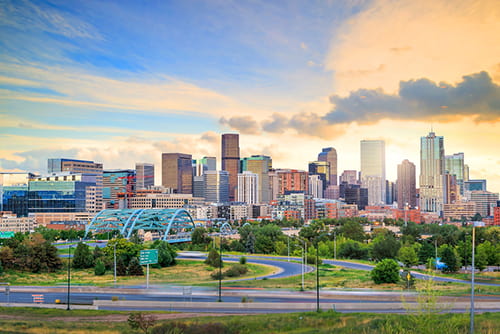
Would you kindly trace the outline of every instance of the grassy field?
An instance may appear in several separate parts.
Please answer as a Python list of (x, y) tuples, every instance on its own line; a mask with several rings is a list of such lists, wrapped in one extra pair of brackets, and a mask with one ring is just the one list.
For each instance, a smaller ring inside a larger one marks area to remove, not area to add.
[[(157, 319), (154, 330), (157, 333), (237, 333), (241, 334), (276, 333), (359, 333), (364, 334), (379, 333), (384, 334), (403, 333), (435, 333), (446, 334), (467, 333), (469, 328), (469, 318), (467, 314), (431, 314), (418, 316), (409, 314), (343, 314), (330, 311), (318, 313), (312, 312), (304, 313), (216, 316), (202, 316), (195, 314), (178, 314), (159, 312), (147, 312)], [(3, 333), (69, 333), (73, 334), (94, 333), (112, 334), (117, 333), (140, 333), (140, 331), (131, 329), (127, 324), (128, 312), (103, 311), (69, 311), (20, 308), (0, 308), (0, 325)], [(500, 313), (487, 313), (475, 315), (475, 332), (488, 334), (498, 333), (500, 329)], [(173, 327), (183, 328), (183, 330), (172, 330)]]
[[(216, 282), (209, 276), (214, 269), (201, 261), (189, 260), (179, 260), (177, 265), (165, 268), (154, 268), (150, 267), (150, 284), (188, 284), (192, 285), (203, 284), (210, 284)], [(67, 283), (67, 270), (65, 269), (52, 273), (42, 273), (36, 274), (7, 270), (4, 273), (1, 277), (2, 282), (8, 282), (12, 285), (33, 285), (50, 286)], [(103, 286), (113, 284), (114, 280), (112, 271), (108, 271), (104, 276), (95, 276), (93, 269), (81, 270), (71, 269), (71, 283), (75, 284)], [(251, 264), (246, 264), (249, 270), (248, 273), (240, 278), (251, 278), (272, 273), (274, 268), (266, 266)], [(145, 281), (145, 276), (128, 276), (117, 278), (117, 283), (126, 285), (143, 284)], [(231, 263), (227, 262), (223, 270), (227, 269)]]

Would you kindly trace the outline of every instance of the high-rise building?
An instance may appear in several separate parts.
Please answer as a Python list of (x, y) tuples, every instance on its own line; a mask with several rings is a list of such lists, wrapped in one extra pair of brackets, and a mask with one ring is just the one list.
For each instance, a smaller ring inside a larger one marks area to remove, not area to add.
[(293, 191), (304, 192), (306, 195), (308, 192), (308, 187), (309, 183), (308, 172), (300, 170), (288, 169), (276, 169), (277, 176), (278, 180), (278, 194), (285, 194), (286, 192)]
[(190, 154), (174, 153), (162, 153), (162, 186), (171, 189), (173, 193), (188, 194), (192, 194), (193, 192), (192, 186), (193, 180), (192, 157)]
[(209, 170), (214, 171), (216, 170), (216, 157), (203, 157), (203, 158), (196, 161), (195, 164), (196, 168), (193, 175), (196, 176), (201, 176), (205, 173), (204, 172)]
[(364, 188), (362, 188), (358, 185), (347, 185), (344, 190), (345, 203), (348, 204), (355, 204), (357, 205), (359, 210), (364, 210), (365, 208), (368, 204), (368, 189)]
[(206, 171), (204, 175), (205, 193), (204, 197), (206, 202), (220, 203), (224, 203), (229, 202), (229, 173), (226, 171)]
[(240, 171), (240, 157), (239, 138), (239, 134), (222, 134), (222, 145), (221, 149), (222, 157), (222, 170), (229, 172), (229, 200), (234, 201), (236, 196), (237, 180), (237, 176)]
[(138, 190), (147, 189), (153, 186), (154, 186), (154, 164), (148, 163), (136, 163), (135, 168), (136, 166), (136, 189)]
[(79, 160), (73, 159), (60, 158), (56, 159), (48, 159), (48, 174), (55, 173), (66, 172), (77, 173), (92, 174), (96, 176), (96, 190), (95, 188), (96, 196), (95, 211), (91, 212), (97, 212), (101, 211), (104, 207), (102, 198), (103, 176), (103, 167), (102, 163), (96, 163), (93, 161)]
[(455, 174), (451, 174), (447, 171), (445, 171), (443, 177), (443, 204), (451, 204), (456, 202), (459, 198), (459, 188)]
[(358, 184), (357, 175), (357, 171), (355, 170), (344, 170), (340, 177), (340, 181), (339, 184), (343, 182), (345, 182), (349, 184)]
[(439, 213), (442, 211), (443, 197), (443, 184), (442, 186), (444, 167), (444, 138), (441, 136), (436, 136), (434, 132), (430, 132), (427, 137), (421, 137), (420, 158), (420, 178), (419, 201), (421, 211)]
[(272, 169), (272, 161), (271, 157), (263, 155), (253, 155), (250, 157), (246, 157), (241, 160), (241, 172), (249, 171), (258, 175), (258, 187), (259, 199), (261, 203), (268, 203), (270, 200), (270, 191), (269, 174), (269, 170)]
[(238, 174), (237, 201), (242, 202), (249, 204), (256, 204), (260, 203), (259, 193), (258, 188), (259, 190), (259, 175), (255, 173), (249, 171), (245, 171)]
[(385, 157), (385, 142), (382, 140), (362, 140), (360, 144), (361, 160), (361, 179), (362, 187), (368, 189), (368, 205), (380, 205), (385, 204), (386, 198), (386, 188)]
[(406, 159), (402, 163), (398, 165), (397, 172), (397, 201), (399, 209), (404, 209), (407, 203), (411, 208), (415, 208), (417, 204), (416, 197), (416, 168), (414, 164)]
[(29, 180), (35, 177), (35, 175), (31, 173), (20, 173), (2, 172), (0, 175), (0, 211), (9, 211), (20, 217), (24, 217), (28, 216), (28, 202)]
[(324, 185), (325, 189), (327, 185), (337, 185), (338, 178), (337, 169), (337, 154), (336, 150), (332, 147), (328, 147), (330, 148), (323, 148), (322, 152), (318, 154), (318, 161), (323, 161), (328, 163), (329, 165), (329, 172), (330, 174), (328, 178), (328, 184)]
[(313, 198), (323, 198), (323, 181), (320, 176), (321, 175), (309, 175), (309, 194), (313, 196)]
[(326, 161), (313, 161), (315, 162), (310, 162), (308, 166), (309, 171), (309, 175), (318, 175), (320, 178), (322, 182), (323, 186), (323, 192), (331, 182), (330, 181), (330, 163)]
[(445, 169), (450, 175), (454, 175), (455, 177), (459, 192), (462, 196), (464, 193), (464, 153), (456, 153), (452, 155), (445, 155)]
[(494, 210), (494, 225), (496, 226), (500, 225), (500, 201), (497, 201), (497, 203), (493, 210)]
[(397, 190), (396, 183), (388, 180), (386, 180), (386, 198), (385, 203), (391, 205), (395, 202), (397, 201)]
[[(96, 184), (96, 174), (92, 174), (64, 172), (54, 173), (48, 176), (40, 176), (32, 178), (29, 182), (29, 197), (28, 201), (29, 213), (75, 212), (95, 211), (96, 200), (95, 196)], [(90, 197), (88, 192), (93, 194), (94, 198)]]
[(493, 209), (497, 204), (498, 199), (499, 201), (499, 193), (494, 193), (486, 191), (472, 191), (470, 194), (470, 201), (475, 202), (476, 206), (476, 212), (480, 214), (483, 217), (493, 216)]
[(122, 170), (116, 169), (118, 170), (104, 170), (103, 175), (103, 201), (107, 209), (121, 209), (128, 208), (128, 199), (135, 196), (136, 186), (136, 170), (126, 169)]

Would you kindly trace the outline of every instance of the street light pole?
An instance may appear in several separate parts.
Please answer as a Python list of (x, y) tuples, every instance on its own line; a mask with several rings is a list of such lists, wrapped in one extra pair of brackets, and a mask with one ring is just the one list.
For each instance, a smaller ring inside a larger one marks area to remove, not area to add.
[(222, 233), (220, 236), (220, 244), (219, 265), (219, 289), (218, 293), (219, 295), (218, 302), (222, 302), (221, 294), (221, 290), (222, 272)]
[(116, 286), (117, 271), (116, 266), (116, 241), (114, 244), (114, 285)]
[(68, 267), (67, 292), (67, 308), (66, 310), (70, 311), (70, 289), (71, 269), (70, 271), (71, 265), (71, 245), (69, 245), (68, 250), (69, 250), (68, 263)]
[(472, 266), (471, 273), (472, 271), (471, 284), (471, 297), (470, 304), (471, 302), (470, 311), (470, 334), (474, 334), (474, 298), (475, 290), (474, 292), (475, 286), (474, 288), (475, 281), (474, 283), (475, 275), (475, 267), (474, 269), (475, 263), (475, 226), (473, 222), (472, 233)]
[(320, 310), (319, 298), (319, 242), (317, 242), (316, 245), (316, 286), (317, 304), (317, 312), (321, 311)]

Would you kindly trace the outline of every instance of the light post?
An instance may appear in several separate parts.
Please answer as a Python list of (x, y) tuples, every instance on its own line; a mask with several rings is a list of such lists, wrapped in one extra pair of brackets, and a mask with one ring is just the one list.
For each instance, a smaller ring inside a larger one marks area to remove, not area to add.
[(67, 288), (67, 308), (66, 310), (70, 311), (70, 287), (71, 281), (70, 283), (71, 277), (71, 245), (69, 245), (68, 250), (69, 250), (68, 257), (68, 269)]
[(117, 269), (116, 268), (116, 241), (114, 244), (114, 284), (116, 288)]
[(218, 302), (222, 302), (221, 293), (222, 269), (222, 234), (220, 234), (220, 243), (219, 247), (220, 251), (219, 258), (219, 279), (218, 296), (219, 294)]
[(301, 270), (302, 280), (302, 286), (301, 291), (304, 291), (304, 283), (305, 265), (305, 258), (307, 251), (303, 250), (306, 249), (307, 245), (305, 241), (299, 238), (293, 238), (303, 243), (302, 244), (305, 246), (302, 246), (302, 266)]
[(479, 227), (484, 226), (484, 222), (475, 221), (474, 223), (473, 221), (472, 234), (472, 266), (471, 270), (472, 274), (471, 279), (471, 293), (470, 320), (470, 334), (474, 334), (474, 304), (475, 290), (474, 292), (475, 286), (475, 232), (475, 226)]
[(319, 239), (324, 235), (331, 235), (328, 233), (323, 233), (321, 234), (315, 238), (316, 242), (316, 311), (320, 313), (320, 302), (319, 273)]

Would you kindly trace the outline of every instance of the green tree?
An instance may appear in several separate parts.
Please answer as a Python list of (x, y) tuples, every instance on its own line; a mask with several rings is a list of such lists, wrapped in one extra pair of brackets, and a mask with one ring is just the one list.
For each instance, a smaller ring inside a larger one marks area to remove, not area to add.
[(106, 270), (105, 266), (102, 260), (97, 258), (96, 263), (94, 270), (95, 275), (100, 276), (105, 274)]
[(196, 227), (193, 231), (191, 237), (191, 241), (193, 245), (200, 246), (204, 246), (208, 245), (211, 241), (211, 239), (207, 234), (207, 230), (203, 227)]
[(122, 256), (117, 256), (116, 263), (116, 275), (119, 276), (126, 276), (127, 274), (127, 266), (125, 263), (124, 257)]
[(477, 253), (484, 253), (484, 256), (486, 260), (486, 265), (492, 266), (496, 265), (496, 264), (498, 260), (497, 259), (500, 255), (500, 254), (498, 254), (495, 246), (489, 241), (485, 241), (477, 246)]
[(424, 241), (418, 252), (419, 263), (421, 264), (425, 264), (429, 261), (428, 260), (435, 257), (435, 252), (434, 245), (429, 242), (425, 241)]
[(396, 261), (392, 259), (385, 259), (377, 263), (377, 264), (371, 272), (371, 276), (373, 280), (376, 284), (389, 283), (398, 283), (400, 279), (399, 272), (399, 267)]
[(398, 259), (408, 268), (412, 266), (417, 265), (419, 260), (417, 254), (412, 246), (403, 246), (405, 247), (401, 247), (398, 253)]
[(90, 268), (94, 266), (94, 257), (90, 250), (89, 246), (88, 245), (81, 242), (76, 247), (72, 261), (72, 266), (73, 268), (82, 269)]
[(251, 254), (255, 253), (255, 245), (256, 239), (253, 233), (251, 231), (247, 236), (245, 244), (245, 249), (247, 253), (251, 253)]
[(457, 272), (459, 268), (459, 260), (456, 254), (454, 249), (450, 246), (446, 244), (439, 248), (439, 252), (441, 256), (441, 262), (446, 263), (446, 267), (441, 271), (450, 273)]
[(399, 242), (396, 239), (393, 233), (389, 232), (380, 235), (376, 237), (372, 243), (372, 258), (377, 261), (388, 258), (391, 259), (395, 259), (401, 246)]
[(205, 264), (207, 264), (215, 268), (219, 268), (222, 264), (223, 267), (223, 261), (222, 263), (221, 258), (218, 251), (212, 248), (209, 253), (206, 260), (205, 259)]
[(153, 245), (152, 249), (158, 249), (158, 264), (162, 267), (167, 267), (172, 266), (176, 264), (176, 258), (177, 254), (176, 252), (168, 242), (164, 241), (157, 240)]
[(407, 222), (407, 226), (402, 226), (401, 228), (401, 232), (405, 241), (414, 242), (421, 236), (421, 229), (420, 225), (410, 221), (411, 222)]
[(111, 239), (103, 249), (104, 254), (110, 259), (113, 259), (114, 253), (114, 247), (116, 244), (116, 254), (117, 258), (124, 258), (122, 259), (127, 266), (131, 259), (139, 256), (139, 253), (142, 248), (142, 245), (130, 242), (125, 239), (121, 238), (114, 238), (116, 239)]
[(368, 259), (369, 251), (365, 245), (360, 242), (352, 240), (348, 240), (340, 245), (338, 252), (339, 257), (343, 258), (352, 259)]
[(127, 274), (131, 276), (143, 276), (144, 274), (143, 267), (141, 266), (138, 258), (132, 258), (127, 268)]
[(366, 239), (366, 234), (364, 233), (363, 226), (359, 223), (355, 221), (350, 220), (345, 223), (340, 229), (340, 234), (341, 234), (346, 238), (357, 241), (362, 242)]

